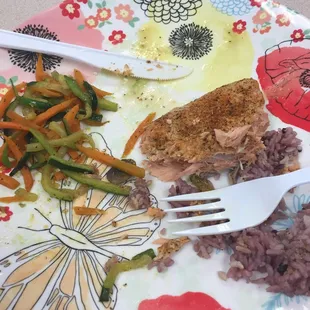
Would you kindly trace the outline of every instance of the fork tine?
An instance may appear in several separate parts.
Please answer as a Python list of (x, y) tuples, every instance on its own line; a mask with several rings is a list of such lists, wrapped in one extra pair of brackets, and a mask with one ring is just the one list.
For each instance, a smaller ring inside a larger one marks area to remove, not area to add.
[(232, 226), (230, 222), (226, 222), (228, 223), (223, 223), (211, 226), (203, 227), (196, 228), (177, 232), (172, 233), (175, 235), (182, 236), (200, 236), (209, 235), (222, 234), (229, 233), (235, 231)]
[(209, 214), (198, 216), (190, 217), (175, 219), (167, 221), (170, 223), (190, 223), (203, 222), (216, 221), (220, 220), (227, 219), (227, 215), (225, 218), (226, 212), (220, 212), (218, 213)]
[(198, 205), (189, 206), (177, 208), (173, 208), (165, 209), (164, 211), (167, 213), (186, 212), (197, 211), (210, 211), (220, 209), (224, 209), (216, 202), (212, 202), (214, 203), (210, 203)]
[(176, 196), (164, 198), (161, 199), (161, 201), (171, 202), (176, 201), (174, 202), (181, 201), (189, 201), (193, 200), (197, 201), (202, 200), (220, 199), (219, 190), (215, 190), (211, 191), (198, 193), (189, 194)]

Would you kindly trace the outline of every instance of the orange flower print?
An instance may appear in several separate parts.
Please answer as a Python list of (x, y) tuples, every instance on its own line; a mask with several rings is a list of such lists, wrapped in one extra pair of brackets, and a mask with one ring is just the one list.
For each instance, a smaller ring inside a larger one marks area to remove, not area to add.
[(111, 10), (106, 8), (101, 8), (97, 10), (97, 19), (103, 22), (109, 20), (111, 17)]
[(269, 22), (271, 20), (271, 16), (268, 12), (263, 9), (260, 9), (253, 17), (252, 19), (254, 24), (259, 25), (263, 25), (265, 23)]
[(114, 8), (114, 10), (116, 14), (116, 19), (121, 20), (126, 23), (131, 21), (133, 18), (134, 12), (127, 3), (127, 5), (125, 5), (121, 4)]
[(267, 26), (264, 26), (259, 30), (260, 34), (264, 34), (269, 32), (271, 30), (271, 26), (269, 25), (265, 25)]
[(91, 28), (89, 29), (96, 28), (98, 25), (98, 20), (97, 16), (95, 17), (91, 15), (90, 17), (89, 15), (89, 17), (85, 19), (85, 23), (86, 27)]
[(7, 206), (5, 207), (0, 207), (0, 222), (2, 221), (6, 222), (10, 220), (10, 219), (13, 214), (13, 212), (11, 212), (9, 207)]
[(288, 16), (284, 14), (279, 14), (276, 18), (276, 22), (280, 27), (284, 26), (288, 26), (290, 25), (290, 21)]

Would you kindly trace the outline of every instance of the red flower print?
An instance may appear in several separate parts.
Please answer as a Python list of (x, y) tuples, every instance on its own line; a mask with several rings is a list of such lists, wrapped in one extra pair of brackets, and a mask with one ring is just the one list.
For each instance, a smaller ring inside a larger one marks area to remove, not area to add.
[(124, 42), (122, 41), (126, 38), (126, 34), (124, 34), (122, 30), (116, 31), (115, 29), (109, 37), (109, 42), (110, 40), (112, 44), (114, 45)]
[(110, 19), (111, 17), (111, 10), (106, 8), (102, 8), (97, 10), (97, 16), (98, 20), (102, 21), (106, 21)]
[(250, 0), (251, 7), (252, 6), (261, 7), (264, 2), (267, 2), (267, 0)]
[(7, 92), (9, 89), (9, 87), (5, 84), (0, 84), (0, 98), (4, 96)]
[(269, 25), (265, 25), (267, 26), (263, 26), (260, 30), (260, 32), (259, 30), (260, 34), (264, 34), (269, 32), (271, 30), (271, 26)]
[(91, 15), (90, 17), (89, 15), (89, 17), (85, 19), (85, 23), (86, 27), (91, 28), (89, 29), (96, 28), (98, 25), (98, 18)]
[(233, 23), (233, 26), (232, 31), (239, 34), (243, 33), (246, 29), (246, 23), (247, 25), (246, 21), (241, 20), (237, 20), (239, 21)]
[(67, 0), (60, 4), (60, 8), (62, 9), (62, 14), (63, 16), (67, 16), (71, 19), (78, 18), (80, 17), (80, 13), (79, 8), (80, 10), (80, 6), (79, 4), (74, 2), (74, 0)]
[(310, 49), (299, 47), (291, 46), (293, 40), (289, 40), (281, 43), (268, 49), (263, 57), (259, 58), (258, 65), (256, 70), (258, 75), (261, 86), (269, 101), (267, 108), (272, 114), (279, 118), (284, 122), (301, 128), (310, 132)]
[(86, 4), (88, 3), (88, 0), (77, 0), (77, 2), (80, 2)]
[(279, 16), (278, 14), (276, 18), (276, 22), (280, 27), (284, 26), (288, 26), (290, 25), (290, 21), (288, 16), (284, 14), (279, 14)]
[(5, 222), (9, 221), (11, 216), (13, 215), (13, 212), (11, 212), (9, 207), (7, 206), (5, 207), (0, 207), (0, 221), (4, 221)]
[(301, 29), (297, 29), (299, 30), (294, 30), (294, 31), (291, 35), (291, 37), (293, 40), (294, 43), (303, 41), (305, 36), (303, 30)]
[(266, 10), (262, 9), (260, 9), (252, 18), (254, 24), (258, 24), (263, 25), (265, 23), (269, 22), (271, 20), (271, 16)]
[(125, 22), (128, 22), (132, 20), (133, 18), (134, 12), (127, 3), (127, 5), (125, 5), (121, 4), (114, 8), (114, 10), (116, 14), (116, 19), (121, 20)]

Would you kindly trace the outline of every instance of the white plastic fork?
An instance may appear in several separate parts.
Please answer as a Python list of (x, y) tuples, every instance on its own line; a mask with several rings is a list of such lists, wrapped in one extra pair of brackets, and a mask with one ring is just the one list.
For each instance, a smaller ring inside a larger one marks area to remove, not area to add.
[(292, 188), (306, 183), (310, 183), (310, 168), (305, 168), (291, 173), (279, 176), (263, 178), (234, 185), (224, 188), (207, 192), (196, 193), (165, 198), (161, 200), (168, 202), (218, 200), (217, 202), (212, 202), (204, 204), (178, 208), (165, 209), (165, 212), (170, 212), (210, 211), (219, 210), (219, 212), (203, 215), (170, 220), (169, 223), (195, 223), (225, 220), (229, 220), (228, 222), (204, 227), (195, 228), (183, 231), (175, 232), (173, 234), (181, 236), (194, 236), (213, 235), (229, 233), (242, 230), (246, 228), (257, 226), (266, 220), (273, 212), (280, 202), (284, 195)]

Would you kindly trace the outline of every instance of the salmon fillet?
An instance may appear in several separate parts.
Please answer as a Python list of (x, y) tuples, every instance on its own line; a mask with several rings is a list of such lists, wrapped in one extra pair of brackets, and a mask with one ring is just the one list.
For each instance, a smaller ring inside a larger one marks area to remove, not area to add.
[(268, 116), (263, 110), (265, 100), (256, 80), (249, 78), (223, 86), (189, 103), (183, 107), (174, 109), (150, 124), (145, 131), (141, 140), (141, 151), (148, 157), (144, 164), (151, 174), (164, 181), (173, 181), (185, 175), (200, 172), (219, 172), (225, 169), (236, 167), (240, 163), (250, 163), (256, 161), (256, 154), (264, 148), (261, 138), (269, 126)]

